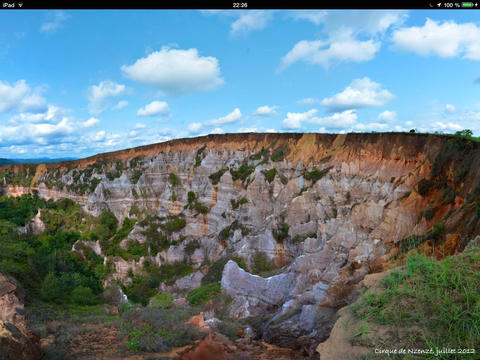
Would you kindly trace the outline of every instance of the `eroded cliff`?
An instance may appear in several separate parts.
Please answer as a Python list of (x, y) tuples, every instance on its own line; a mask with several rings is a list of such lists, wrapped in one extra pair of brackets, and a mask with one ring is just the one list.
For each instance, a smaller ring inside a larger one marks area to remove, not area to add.
[[(45, 199), (69, 198), (82, 205), (85, 211), (97, 217), (108, 209), (122, 222), (129, 218), (126, 237), (107, 240), (83, 239), (73, 247), (81, 253), (88, 246), (113, 269), (104, 282), (106, 286), (117, 279), (128, 284), (132, 274), (143, 274), (147, 266), (186, 263), (192, 268), (189, 274), (158, 285), (158, 289), (179, 293), (200, 286), (211, 273), (212, 266), (223, 260), (222, 290), (233, 298), (229, 314), (236, 319), (271, 314), (262, 331), (263, 339), (292, 347), (300, 340), (307, 342), (323, 340), (329, 334), (337, 309), (355, 299), (357, 285), (368, 273), (381, 271), (391, 266), (405, 253), (421, 244), (439, 257), (460, 251), (473, 235), (480, 233), (478, 202), (480, 195), (480, 150), (477, 143), (456, 137), (421, 134), (388, 133), (382, 134), (253, 134), (216, 135), (178, 140), (95, 156), (77, 161), (40, 165), (12, 165), (0, 167), (4, 193), (15, 196), (35, 191)], [(125, 256), (114, 248), (138, 254), (136, 258)]]

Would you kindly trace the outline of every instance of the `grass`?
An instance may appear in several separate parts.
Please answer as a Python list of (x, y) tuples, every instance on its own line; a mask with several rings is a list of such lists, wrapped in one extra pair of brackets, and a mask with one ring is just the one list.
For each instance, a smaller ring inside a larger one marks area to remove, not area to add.
[(221, 287), (220, 283), (208, 283), (210, 284), (203, 285), (190, 291), (187, 296), (187, 299), (191, 305), (195, 306), (199, 305), (203, 305), (209, 301), (212, 301), (219, 297), (221, 293)]
[[(463, 253), (453, 257), (449, 257), (439, 260), (419, 254), (409, 256), (404, 267), (398, 270), (393, 271), (382, 281), (380, 291), (367, 293), (351, 307), (355, 316), (368, 322), (391, 326), (398, 328), (407, 328), (415, 326), (421, 329), (420, 333), (412, 332), (408, 339), (402, 339), (403, 343), (395, 343), (393, 347), (416, 348), (434, 348), (474, 349), (479, 350), (480, 334), (480, 249), (476, 248), (470, 252)], [(476, 355), (464, 354), (460, 359), (477, 359)], [(365, 334), (366, 329), (356, 329), (355, 335)], [(433, 358), (449, 359), (448, 355), (440, 355)]]

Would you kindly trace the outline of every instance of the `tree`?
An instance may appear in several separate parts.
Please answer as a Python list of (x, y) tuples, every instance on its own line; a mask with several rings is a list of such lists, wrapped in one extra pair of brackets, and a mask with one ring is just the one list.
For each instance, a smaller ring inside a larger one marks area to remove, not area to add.
[(59, 278), (53, 273), (49, 273), (45, 278), (42, 285), (41, 292), (41, 297), (46, 301), (50, 301), (59, 302), (64, 294), (64, 289), (63, 284)]

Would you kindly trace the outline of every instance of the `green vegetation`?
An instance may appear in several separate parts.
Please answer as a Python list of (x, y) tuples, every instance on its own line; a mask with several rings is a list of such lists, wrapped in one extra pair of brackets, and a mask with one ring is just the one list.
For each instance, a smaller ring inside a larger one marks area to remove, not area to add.
[(133, 184), (137, 184), (140, 178), (143, 174), (143, 171), (139, 170), (134, 170), (133, 174), (131, 175), (130, 179)]
[(198, 167), (200, 166), (202, 161), (205, 156), (204, 153), (203, 153), (206, 148), (206, 144), (200, 148), (197, 152), (196, 154), (194, 167)]
[(239, 223), (237, 219), (234, 222), (220, 231), (219, 236), (220, 239), (228, 239), (231, 233), (235, 231), (236, 229), (240, 229), (244, 237), (250, 233), (250, 229), (249, 229), (245, 226), (244, 225)]
[(194, 203), (195, 199), (196, 201), (196, 196), (194, 192), (193, 191), (189, 191), (187, 195), (188, 199), (188, 203), (190, 204)]
[(195, 193), (191, 191), (189, 191), (187, 195), (188, 197), (188, 204), (183, 208), (188, 209), (194, 209), (199, 213), (206, 214), (210, 211), (209, 207), (204, 205), (199, 202), (198, 201)]
[(307, 186), (303, 186), (300, 190), (295, 196), (295, 197), (302, 196), (303, 193), (307, 191), (308, 191), (308, 187)]
[(429, 207), (428, 208), (422, 211), (421, 214), (426, 220), (431, 220), (434, 216), (436, 212), (439, 209), (435, 208)]
[(248, 166), (250, 165), (244, 163), (236, 170), (230, 167), (230, 171), (233, 181), (235, 181), (239, 179), (243, 181), (242, 182), (246, 180), (249, 175), (254, 172), (255, 168), (254, 166)]
[(242, 197), (238, 199), (231, 199), (232, 210), (233, 209), (235, 210), (239, 208), (239, 206), (243, 205), (249, 202), (248, 201), (246, 198), (247, 197)]
[[(15, 200), (23, 211), (16, 213), (14, 217), (8, 216), (3, 212), (0, 218), (0, 272), (11, 275), (19, 281), (27, 292), (27, 301), (31, 301), (34, 297), (40, 296), (46, 301), (58, 303), (66, 303), (78, 301), (81, 293), (90, 295), (81, 301), (96, 302), (101, 291), (101, 284), (93, 269), (71, 252), (72, 244), (80, 238), (80, 233), (73, 231), (65, 231), (60, 228), (53, 232), (37, 235), (29, 234), (21, 235), (15, 230), (18, 224), (11, 222), (7, 219), (22, 223), (26, 222), (29, 214), (37, 213), (38, 206), (49, 206), (52, 211), (57, 207), (55, 202), (45, 202), (29, 195), (25, 195)], [(0, 204), (11, 204), (11, 200), (2, 197)]]
[(299, 235), (301, 234), (296, 235), (293, 239), (292, 239), (294, 243), (299, 243), (303, 242), (308, 238), (317, 238), (317, 234), (315, 233), (310, 233), (308, 234)]
[(272, 229), (272, 234), (274, 238), (275, 238), (277, 242), (282, 243), (288, 236), (289, 227), (290, 227), (287, 223), (283, 222), (282, 222), (278, 228), (279, 229)]
[(333, 166), (328, 167), (324, 169), (320, 170), (315, 166), (314, 166), (310, 172), (306, 172), (304, 175), (305, 179), (308, 180), (312, 180), (312, 182), (315, 182), (319, 180), (327, 174), (333, 167)]
[(446, 187), (442, 192), (441, 196), (442, 198), (442, 204), (448, 204), (453, 203), (455, 198), (455, 194), (454, 190), (450, 187)]
[[(366, 293), (352, 308), (356, 317), (363, 320), (368, 324), (378, 324), (391, 327), (408, 329), (412, 328), (419, 329), (411, 332), (398, 343), (399, 338), (391, 339), (397, 348), (429, 348), (478, 349), (480, 342), (480, 309), (477, 301), (480, 297), (480, 249), (475, 248), (471, 251), (452, 257), (447, 257), (439, 261), (419, 254), (409, 256), (404, 267), (398, 270), (392, 271), (382, 282), (379, 291)], [(463, 354), (461, 359), (477, 359), (477, 354)], [(434, 358), (447, 359), (452, 358), (447, 353)]]
[(221, 285), (218, 283), (211, 283), (209, 284), (203, 285), (199, 287), (194, 289), (188, 293), (187, 298), (190, 304), (194, 306), (201, 305), (214, 300), (221, 294)]
[(268, 150), (266, 150), (263, 146), (261, 150), (261, 151), (255, 154), (250, 157), (251, 160), (255, 160), (256, 161), (261, 159), (262, 157), (265, 161), (267, 159), (269, 154)]
[(188, 275), (194, 271), (193, 267), (185, 261), (182, 261), (171, 264), (164, 264), (160, 266), (152, 264), (147, 260), (144, 264), (144, 270), (148, 275), (144, 276), (131, 274), (132, 282), (126, 286), (124, 288), (125, 293), (132, 302), (139, 303), (144, 306), (148, 304), (150, 298), (155, 295), (157, 291), (156, 288), (163, 282), (167, 283), (167, 285), (171, 285), (178, 279), (187, 275)]
[(184, 249), (187, 256), (192, 256), (196, 249), (200, 249), (201, 247), (199, 240), (195, 239), (190, 241), (185, 245)]
[(166, 222), (163, 226), (167, 231), (171, 232), (175, 232), (179, 231), (185, 227), (186, 225), (186, 221), (184, 218), (176, 217), (171, 217), (169, 221)]
[(271, 169), (263, 172), (263, 173), (265, 177), (266, 181), (268, 181), (270, 184), (273, 181), (277, 173), (276, 167)]
[(5, 168), (0, 171), (0, 181), (3, 182), (5, 178), (6, 183), (12, 185), (16, 185), (23, 186), (27, 187), (31, 185), (31, 182), (35, 174), (37, 165), (32, 165), (34, 164), (29, 165), (18, 165), (14, 168), (18, 171), (13, 170), (15, 169)]
[(444, 230), (444, 226), (442, 222), (437, 222), (429, 232), (424, 235), (412, 235), (408, 237), (403, 239), (399, 241), (400, 249), (401, 253), (405, 253), (411, 250), (417, 248), (421, 244), (428, 240), (436, 239), (442, 234)]
[(172, 187), (181, 186), (181, 181), (179, 177), (175, 174), (170, 172), (168, 180), (172, 186)]
[(435, 184), (430, 180), (426, 179), (422, 179), (417, 183), (416, 188), (417, 191), (420, 195), (425, 196), (432, 188)]
[(122, 331), (122, 335), (127, 338), (127, 347), (131, 350), (150, 352), (164, 352), (169, 350), (174, 347), (180, 347), (191, 344), (196, 340), (204, 337), (204, 334), (191, 325), (185, 325), (186, 321), (195, 313), (191, 310), (183, 309), (166, 309), (144, 308), (131, 308), (122, 313), (121, 325)]
[(285, 155), (284, 149), (280, 147), (279, 147), (272, 152), (271, 159), (274, 162), (282, 161), (284, 159)]
[(162, 292), (164, 293), (157, 294), (153, 296), (150, 300), (150, 306), (155, 309), (166, 309), (170, 308), (172, 303), (174, 299), (173, 295), (167, 292)]
[(223, 168), (212, 174), (208, 176), (211, 180), (213, 185), (214, 185), (218, 184), (220, 180), (223, 175), (228, 169), (224, 168)]
[(262, 251), (256, 250), (252, 257), (251, 272), (254, 274), (261, 275), (269, 275), (270, 272), (276, 268), (274, 263), (272, 259), (271, 261), (266, 254), (266, 253)]

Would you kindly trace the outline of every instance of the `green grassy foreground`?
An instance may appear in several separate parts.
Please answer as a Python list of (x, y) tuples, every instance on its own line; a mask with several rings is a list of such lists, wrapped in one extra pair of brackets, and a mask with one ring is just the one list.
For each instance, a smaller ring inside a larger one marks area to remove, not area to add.
[[(404, 267), (393, 271), (382, 281), (379, 291), (368, 292), (352, 306), (354, 316), (363, 320), (361, 325), (356, 329), (352, 343), (377, 348), (433, 349), (433, 354), (411, 355), (371, 355), (362, 359), (478, 359), (480, 351), (480, 248), (477, 247), (459, 255), (438, 260), (419, 254), (414, 254), (409, 256)], [(392, 334), (382, 339), (372, 333), (373, 328), (378, 329), (379, 325), (390, 329)], [(400, 329), (414, 329), (406, 336), (398, 337)], [(454, 349), (455, 353), (437, 353), (437, 350)], [(458, 354), (460, 349), (464, 349), (467, 353)]]

